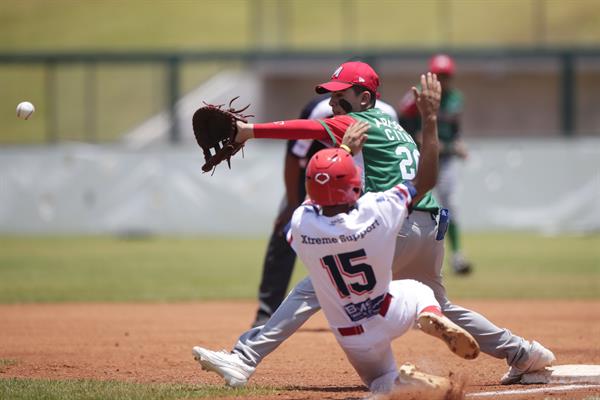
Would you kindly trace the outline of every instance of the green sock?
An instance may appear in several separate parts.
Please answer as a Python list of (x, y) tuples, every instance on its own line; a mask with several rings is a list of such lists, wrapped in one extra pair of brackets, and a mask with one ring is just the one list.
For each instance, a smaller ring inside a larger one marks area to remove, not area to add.
[(450, 244), (451, 249), (454, 254), (460, 250), (460, 237), (458, 225), (456, 223), (450, 222), (448, 226), (448, 237)]

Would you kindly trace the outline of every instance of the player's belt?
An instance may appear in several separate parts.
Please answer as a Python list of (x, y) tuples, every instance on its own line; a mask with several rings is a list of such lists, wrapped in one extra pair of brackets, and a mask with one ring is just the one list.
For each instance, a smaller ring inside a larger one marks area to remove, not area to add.
[[(343, 336), (349, 336), (362, 334), (364, 331), (363, 325), (357, 325), (350, 327), (343, 327), (337, 328), (338, 332)], [(387, 292), (381, 304), (378, 314), (382, 316), (386, 315), (389, 309), (393, 296)]]

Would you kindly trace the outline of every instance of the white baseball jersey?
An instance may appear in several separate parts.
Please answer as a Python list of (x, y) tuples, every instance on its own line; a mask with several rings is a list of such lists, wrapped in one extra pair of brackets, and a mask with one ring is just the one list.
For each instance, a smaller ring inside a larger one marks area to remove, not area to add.
[(308, 270), (320, 304), (332, 328), (354, 326), (358, 325), (378, 314), (381, 303), (387, 293), (392, 277), (391, 267), (394, 254), (397, 235), (408, 213), (407, 208), (411, 200), (411, 196), (407, 187), (401, 184), (389, 190), (377, 193), (367, 193), (359, 199), (354, 210), (331, 217), (323, 216), (318, 207), (308, 202), (299, 207), (293, 214), (288, 240)]

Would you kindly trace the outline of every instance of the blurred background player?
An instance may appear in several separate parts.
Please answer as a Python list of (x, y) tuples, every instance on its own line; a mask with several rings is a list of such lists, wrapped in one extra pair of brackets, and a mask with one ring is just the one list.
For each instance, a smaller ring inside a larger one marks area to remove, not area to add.
[[(310, 139), (304, 140), (288, 140), (286, 148), (286, 154), (284, 166), (284, 177), (286, 193), (279, 210), (269, 242), (264, 260), (261, 280), (258, 293), (259, 306), (252, 327), (261, 326), (267, 321), (283, 300), (287, 291), (295, 263), (296, 255), (286, 241), (282, 230), (289, 221), (293, 212), (303, 201), (306, 195), (304, 183), (307, 161), (318, 151), (326, 147), (322, 142)], [(333, 116), (329, 95), (317, 97), (310, 101), (300, 113), (300, 119), (321, 119)], [(381, 100), (377, 99), (374, 106), (389, 115), (394, 121), (398, 121), (398, 116), (393, 106)]]
[[(470, 274), (473, 265), (466, 259), (461, 250), (460, 234), (455, 192), (458, 182), (458, 158), (465, 160), (468, 156), (467, 148), (460, 137), (460, 119), (463, 108), (463, 94), (453, 86), (453, 77), (455, 73), (455, 64), (452, 58), (444, 54), (438, 54), (431, 58), (429, 64), (429, 71), (436, 74), (442, 86), (442, 98), (438, 118), (438, 133), (440, 142), (439, 177), (435, 190), (436, 196), (441, 205), (450, 211), (450, 218), (447, 235), (452, 255), (450, 261), (453, 271), (457, 274)], [(417, 143), (421, 143), (421, 120), (412, 93), (408, 92), (400, 103), (399, 110), (401, 125), (414, 137)]]

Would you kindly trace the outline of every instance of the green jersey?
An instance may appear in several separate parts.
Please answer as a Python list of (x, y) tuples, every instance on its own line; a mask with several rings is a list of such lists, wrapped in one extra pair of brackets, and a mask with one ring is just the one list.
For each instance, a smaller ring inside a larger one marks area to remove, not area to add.
[[(416, 144), (412, 137), (393, 119), (387, 114), (378, 109), (374, 108), (364, 111), (347, 114), (357, 120), (368, 122), (370, 126), (367, 132), (368, 138), (362, 149), (362, 161), (360, 155), (357, 160), (363, 169), (365, 181), (365, 191), (370, 192), (384, 191), (402, 182), (414, 179), (416, 175), (419, 157), (419, 152)], [(440, 206), (433, 196), (429, 191), (413, 209), (437, 212)]]

